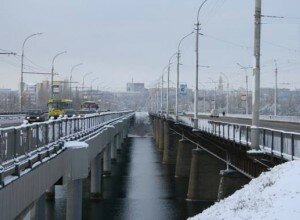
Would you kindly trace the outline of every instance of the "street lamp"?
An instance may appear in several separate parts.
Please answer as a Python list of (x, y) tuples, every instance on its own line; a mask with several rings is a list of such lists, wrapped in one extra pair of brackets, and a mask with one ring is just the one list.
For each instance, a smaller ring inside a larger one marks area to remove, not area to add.
[(28, 40), (33, 37), (39, 35), (43, 34), (41, 33), (34, 33), (36, 34), (32, 34), (25, 38), (25, 40), (23, 42), (22, 47), (21, 64), (21, 72), (20, 93), (20, 109), (22, 113), (23, 110), (23, 100), (24, 84), (24, 51), (25, 45), (27, 41)]
[(246, 115), (250, 114), (249, 113), (248, 106), (248, 92), (249, 94), (248, 85), (248, 78), (247, 69), (252, 69), (252, 67), (247, 67), (240, 65), (242, 64), (237, 63), (238, 66), (245, 71), (246, 81)]
[(200, 82), (198, 83), (201, 84), (203, 86), (204, 90), (204, 96), (203, 103), (204, 101), (203, 106), (203, 113), (207, 112), (206, 111), (206, 89), (205, 84), (204, 84)]
[(198, 113), (198, 82), (199, 64), (199, 33), (200, 29), (199, 16), (201, 10), (203, 6), (208, 0), (204, 0), (200, 6), (197, 13), (196, 31), (196, 72), (195, 85), (194, 102), (194, 129), (198, 129), (198, 121), (197, 117)]
[(51, 98), (53, 98), (53, 88), (54, 74), (54, 63), (56, 58), (61, 55), (67, 53), (67, 51), (62, 51), (64, 52), (61, 52), (55, 55), (52, 60), (52, 64), (51, 75)]
[(92, 96), (93, 84), (95, 82), (100, 79), (99, 78), (98, 76), (97, 78), (95, 78), (91, 81), (90, 88), (91, 88), (90, 95), (91, 100), (92, 100)]
[(70, 78), (69, 82), (70, 86), (69, 84), (70, 90), (70, 99), (71, 97), (71, 91), (72, 77), (73, 70), (77, 67), (81, 65), (83, 65), (83, 63), (81, 63), (74, 65), (71, 69), (70, 74)]
[(168, 119), (169, 115), (169, 91), (170, 87), (169, 89), (170, 85), (169, 86), (170, 82), (170, 70), (171, 62), (174, 56), (178, 54), (176, 53), (175, 53), (170, 57), (168, 65), (167, 80), (167, 112), (166, 114)]
[(194, 33), (194, 31), (184, 36), (179, 42), (177, 50), (177, 76), (176, 93), (176, 122), (178, 122), (178, 107), (179, 91), (179, 85), (180, 69), (180, 48), (181, 44), (185, 38), (186, 38)]
[(164, 72), (169, 65), (168, 65), (164, 67), (162, 72), (161, 83), (161, 114), (163, 114), (163, 92), (164, 86), (163, 88), (164, 84)]
[(208, 79), (211, 80), (212, 83), (215, 84), (214, 87), (214, 109), (216, 109), (216, 101), (217, 97), (216, 92), (216, 84), (218, 83), (211, 78)]
[(82, 86), (82, 93), (85, 87), (85, 78), (89, 75), (93, 73), (94, 72), (87, 72), (89, 73), (85, 73), (84, 77), (83, 75)]
[(222, 72), (219, 73), (222, 75), (226, 78), (227, 84), (227, 93), (226, 108), (226, 113), (228, 116), (229, 110), (229, 78)]
[(278, 69), (277, 62), (278, 61), (274, 60), (275, 68), (275, 87), (274, 102), (274, 116), (277, 116), (277, 94), (278, 80), (277, 81), (278, 77), (277, 79), (278, 75)]

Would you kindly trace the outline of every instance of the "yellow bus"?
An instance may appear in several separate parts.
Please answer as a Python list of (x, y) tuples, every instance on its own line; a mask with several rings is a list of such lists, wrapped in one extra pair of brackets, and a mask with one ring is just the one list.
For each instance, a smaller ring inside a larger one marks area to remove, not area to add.
[(74, 112), (73, 107), (73, 105), (72, 100), (66, 99), (49, 99), (48, 104), (48, 111), (49, 117), (53, 117), (56, 118), (60, 116), (61, 115), (68, 115), (69, 117), (70, 112)]

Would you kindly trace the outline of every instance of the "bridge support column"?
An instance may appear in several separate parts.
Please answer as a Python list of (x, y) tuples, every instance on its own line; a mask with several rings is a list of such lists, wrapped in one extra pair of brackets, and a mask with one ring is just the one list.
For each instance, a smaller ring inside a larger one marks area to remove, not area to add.
[(103, 163), (104, 163), (103, 166), (103, 172), (104, 176), (107, 176), (111, 174), (111, 143), (108, 143), (106, 147), (104, 152)]
[(46, 199), (54, 199), (55, 197), (55, 185), (51, 186), (46, 192)]
[(185, 139), (180, 139), (179, 142), (177, 155), (176, 168), (175, 173), (175, 177), (188, 177), (190, 176), (190, 172), (192, 156), (192, 151), (194, 147), (196, 146), (189, 141)]
[(157, 139), (156, 134), (156, 127), (157, 119), (154, 117), (152, 121), (152, 125), (153, 137), (156, 143), (156, 137)]
[(159, 149), (159, 145), (160, 139), (163, 137), (160, 137), (160, 119), (158, 118), (156, 118), (156, 129), (155, 127), (156, 135), (156, 145)]
[(236, 191), (242, 188), (244, 185), (249, 183), (250, 179), (244, 175), (235, 170), (229, 169), (225, 169), (227, 170), (221, 170), (220, 173), (220, 181), (218, 193), (218, 200), (221, 200), (231, 195)]
[(113, 138), (112, 136), (111, 143), (111, 161), (112, 163), (116, 163), (117, 159), (117, 153), (116, 144), (116, 140), (115, 135)]
[(69, 220), (81, 220), (82, 216), (82, 179), (75, 179), (77, 180), (72, 180), (68, 181), (67, 186), (67, 204), (66, 219)]
[(43, 194), (41, 197), (36, 200), (32, 209), (30, 212), (31, 212), (31, 219), (38, 220), (43, 220), (47, 217), (45, 216), (46, 212), (46, 203), (45, 205), (46, 194)]
[(159, 119), (161, 120), (158, 120), (159, 126), (159, 151), (163, 152), (164, 150), (164, 124), (163, 119)]
[(200, 149), (194, 149), (192, 152), (192, 158), (190, 174), (189, 185), (188, 189), (187, 200), (208, 201), (216, 201), (218, 197), (218, 191), (220, 179), (219, 174), (221, 170), (226, 168), (225, 163), (217, 159), (205, 151)]
[(100, 199), (102, 195), (101, 185), (102, 171), (101, 154), (97, 155), (91, 163), (91, 188), (90, 195), (91, 199)]
[(121, 146), (121, 141), (120, 134), (119, 132), (116, 136), (116, 140), (117, 152), (118, 153), (120, 154), (122, 149), (121, 148), (122, 144)]
[(166, 120), (164, 123), (164, 146), (163, 159), (163, 163), (166, 164), (176, 164), (177, 154), (178, 145), (180, 138), (177, 134), (173, 133), (170, 134), (168, 122)]

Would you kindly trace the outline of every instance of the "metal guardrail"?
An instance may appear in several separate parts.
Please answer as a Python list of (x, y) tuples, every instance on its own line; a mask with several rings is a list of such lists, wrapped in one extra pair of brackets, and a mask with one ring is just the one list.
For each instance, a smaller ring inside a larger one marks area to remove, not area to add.
[(89, 115), (83, 117), (75, 116), (77, 117), (67, 118), (67, 117), (49, 121), (6, 128), (0, 128), (0, 185), (4, 185), (3, 178), (8, 175), (12, 175), (19, 176), (22, 170), (19, 167), (23, 160), (32, 165), (34, 162), (44, 159), (41, 155), (46, 154), (50, 157), (53, 152), (57, 153), (62, 150), (62, 145), (60, 142), (67, 139), (76, 139), (76, 136), (83, 136), (96, 130), (106, 124), (121, 117), (132, 113), (132, 111), (125, 111), (121, 112), (113, 112)]
[[(300, 158), (300, 133), (294, 132), (290, 132), (262, 127), (259, 127), (260, 135), (260, 147), (263, 152), (270, 154), (273, 156), (279, 157), (286, 160), (292, 160)], [(249, 125), (221, 122), (212, 120), (198, 119), (198, 128), (199, 130), (214, 136), (225, 139), (225, 140), (234, 142), (236, 144), (242, 145), (249, 146), (249, 153), (260, 153), (250, 149), (251, 143), (251, 126)], [(194, 119), (190, 117), (184, 116), (178, 116), (179, 123), (183, 124), (187, 126), (193, 127), (194, 123)], [(175, 116), (170, 114), (169, 118), (175, 121)]]

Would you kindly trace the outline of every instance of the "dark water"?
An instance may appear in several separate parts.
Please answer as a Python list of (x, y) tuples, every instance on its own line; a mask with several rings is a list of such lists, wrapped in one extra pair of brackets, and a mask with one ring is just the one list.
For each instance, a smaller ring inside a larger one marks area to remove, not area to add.
[[(138, 219), (136, 220), (153, 219), (157, 220), (164, 219), (185, 219), (200, 212), (210, 204), (196, 202), (186, 202), (186, 197), (188, 185), (188, 179), (174, 178), (175, 167), (161, 164), (162, 156), (157, 150), (151, 137), (129, 137), (122, 153), (118, 159), (118, 163), (113, 165), (112, 176), (103, 179), (103, 199), (98, 201), (89, 199), (89, 182), (87, 179), (84, 183), (83, 219)], [(65, 190), (62, 186), (56, 187), (56, 197), (55, 201), (47, 201), (47, 215), (48, 219), (65, 219), (66, 205)]]

